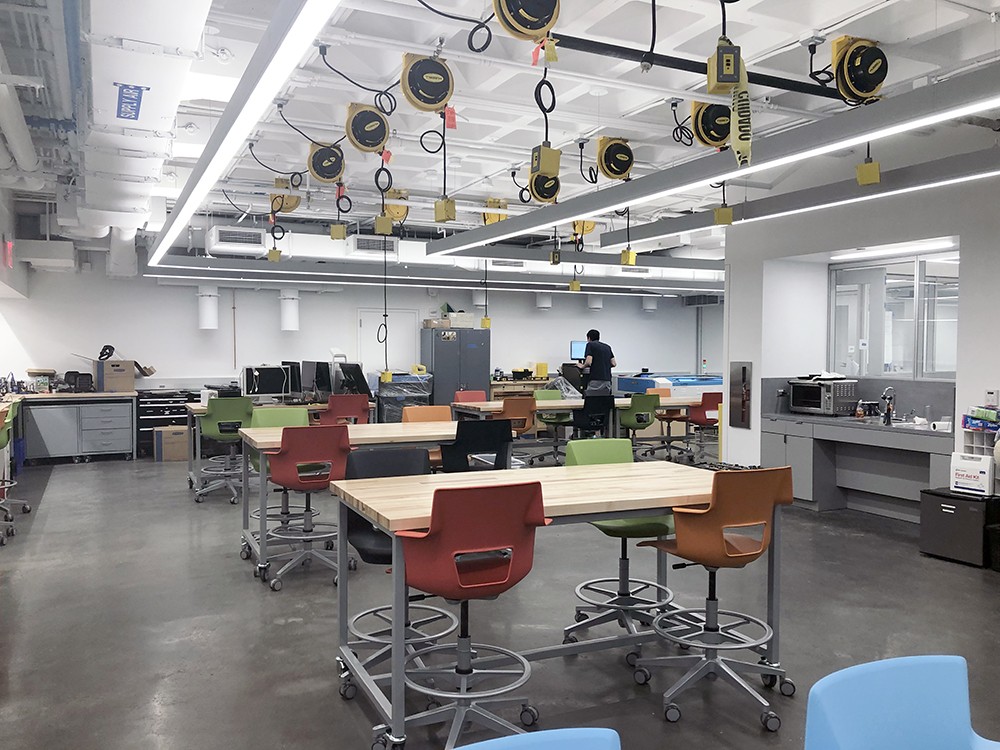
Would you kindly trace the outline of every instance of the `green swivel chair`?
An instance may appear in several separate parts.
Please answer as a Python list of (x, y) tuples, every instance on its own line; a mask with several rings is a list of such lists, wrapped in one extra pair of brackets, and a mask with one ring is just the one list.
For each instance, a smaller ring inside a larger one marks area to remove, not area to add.
[(629, 408), (619, 411), (619, 423), (630, 439), (634, 452), (642, 443), (636, 439), (636, 433), (656, 423), (656, 411), (660, 404), (660, 396), (655, 394), (632, 394)]
[[(0, 511), (4, 512), (0, 522), (0, 546), (5, 546), (7, 537), (15, 536), (14, 517), (11, 511), (11, 501), (8, 494), (17, 484), (16, 480), (10, 479), (0, 479), (0, 489), (3, 493), (3, 497), (0, 501)], [(13, 402), (10, 407), (0, 427), (0, 452), (13, 442), (14, 422), (17, 412), (18, 402)], [(27, 503), (23, 503), (21, 507), (23, 513), (28, 513), (32, 510)]]
[(206, 412), (201, 418), (201, 436), (229, 445), (229, 450), (222, 465), (211, 465), (203, 468), (202, 473), (207, 475), (213, 480), (196, 492), (194, 500), (200, 504), (209, 493), (221, 488), (227, 488), (231, 494), (230, 502), (236, 505), (239, 501), (237, 481), (241, 472), (236, 460), (237, 450), (242, 440), (238, 433), (241, 428), (249, 425), (253, 409), (252, 399), (245, 397), (215, 398), (209, 399)]
[[(605, 623), (616, 622), (632, 635), (640, 633), (640, 626), (650, 627), (655, 618), (673, 599), (673, 593), (667, 588), (653, 582), (630, 577), (630, 563), (628, 555), (628, 540), (659, 538), (674, 534), (674, 524), (672, 515), (594, 522), (593, 526), (606, 535), (622, 540), (618, 577), (584, 581), (576, 589), (576, 594), (585, 604), (576, 608), (575, 624), (564, 628), (564, 644), (578, 641), (575, 633)], [(625, 439), (584, 439), (569, 442), (566, 447), (566, 466), (633, 463), (632, 441)], [(626, 654), (626, 662), (633, 667), (642, 653), (636, 649)]]
[[(553, 436), (551, 444), (552, 452), (535, 456), (529, 460), (529, 465), (533, 465), (535, 460), (542, 462), (550, 455), (557, 464), (564, 453), (563, 447), (567, 442), (559, 438), (559, 428), (564, 427), (573, 427), (573, 415), (571, 411), (561, 412), (544, 412), (544, 401), (558, 401), (564, 398), (560, 391), (548, 389), (534, 391), (536, 405), (540, 407), (537, 412), (537, 419), (552, 432)], [(538, 441), (542, 445), (548, 445), (543, 441)]]

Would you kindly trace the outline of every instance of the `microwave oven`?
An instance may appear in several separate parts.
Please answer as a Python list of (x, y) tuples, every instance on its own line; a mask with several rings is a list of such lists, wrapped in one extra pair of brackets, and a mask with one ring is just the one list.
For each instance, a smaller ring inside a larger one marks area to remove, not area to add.
[(789, 380), (790, 411), (796, 413), (816, 414), (830, 416), (851, 415), (855, 413), (858, 398), (856, 390), (857, 380), (839, 379), (841, 380)]

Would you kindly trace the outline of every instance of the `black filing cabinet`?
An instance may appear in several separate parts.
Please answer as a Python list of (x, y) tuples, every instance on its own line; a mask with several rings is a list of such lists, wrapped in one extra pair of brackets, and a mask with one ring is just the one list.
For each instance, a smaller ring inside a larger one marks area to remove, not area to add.
[(989, 565), (985, 526), (1000, 522), (1000, 498), (976, 498), (951, 492), (947, 489), (929, 489), (921, 492), (920, 524), (920, 551), (926, 554), (983, 567)]

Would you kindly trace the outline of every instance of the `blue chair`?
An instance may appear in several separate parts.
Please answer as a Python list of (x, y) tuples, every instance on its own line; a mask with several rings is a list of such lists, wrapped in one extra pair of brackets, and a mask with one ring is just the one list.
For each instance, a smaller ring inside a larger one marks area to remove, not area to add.
[(465, 750), (621, 750), (619, 735), (612, 729), (582, 728), (580, 729), (562, 729), (510, 736), (466, 746)]
[(891, 659), (851, 667), (825, 677), (813, 686), (808, 699), (805, 741), (805, 750), (952, 750), (1000, 750), (1000, 743), (983, 739), (974, 732), (971, 725), (967, 664), (964, 658), (956, 656), (918, 656)]

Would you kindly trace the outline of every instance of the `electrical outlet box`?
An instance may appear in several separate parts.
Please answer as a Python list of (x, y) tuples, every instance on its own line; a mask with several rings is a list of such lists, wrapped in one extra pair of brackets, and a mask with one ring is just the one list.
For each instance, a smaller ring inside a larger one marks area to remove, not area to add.
[(856, 178), (859, 186), (867, 186), (879, 184), (881, 183), (880, 163), (875, 161), (867, 161), (856, 166)]
[(569, 286), (569, 290), (572, 292), (579, 292), (583, 289), (580, 281), (574, 279), (574, 280), (570, 281)]
[(390, 236), (393, 232), (393, 223), (391, 217), (382, 215), (382, 216), (375, 216), (375, 226), (374, 230), (376, 235), (385, 236)]
[(780, 398), (785, 397), (787, 397), (788, 393), (787, 389), (782, 389), (780, 388), (776, 390), (776, 397)]
[(621, 266), (637, 266), (637, 252), (626, 247), (621, 254)]
[(445, 198), (435, 201), (434, 208), (435, 222), (447, 222), (456, 220), (456, 203), (454, 199)]
[(714, 224), (718, 226), (728, 226), (733, 224), (734, 218), (733, 207), (724, 206), (714, 209)]
[(345, 224), (335, 223), (330, 225), (330, 238), (333, 240), (346, 240), (347, 236), (347, 225)]
[(550, 265), (557, 266), (561, 264), (561, 250), (554, 250), (550, 252)]
[(273, 249), (268, 250), (267, 258), (269, 262), (276, 263), (280, 261), (282, 256), (282, 251), (276, 248), (271, 248)]
[(558, 175), (560, 171), (561, 151), (551, 148), (545, 144), (541, 144), (532, 150), (530, 174)]
[(720, 42), (715, 53), (708, 60), (708, 79), (707, 92), (713, 94), (723, 94), (730, 93), (735, 86), (740, 82), (742, 69), (741, 49), (737, 46)]
[(1000, 390), (987, 390), (984, 406), (991, 408), (995, 408), (1000, 407)]
[(481, 320), (481, 329), (491, 329), (491, 319), (488, 317), (483, 317)]

